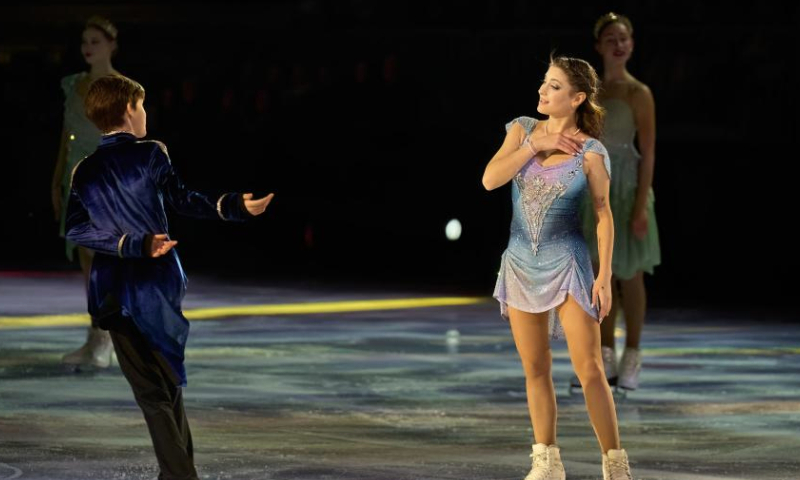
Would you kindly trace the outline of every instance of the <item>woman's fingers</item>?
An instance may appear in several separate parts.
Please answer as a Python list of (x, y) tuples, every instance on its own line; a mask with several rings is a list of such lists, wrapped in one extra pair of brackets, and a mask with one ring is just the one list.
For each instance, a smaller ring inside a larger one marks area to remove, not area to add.
[(603, 318), (607, 317), (610, 312), (611, 306), (611, 299), (610, 295), (603, 295), (602, 298), (602, 302), (600, 314), (600, 317)]

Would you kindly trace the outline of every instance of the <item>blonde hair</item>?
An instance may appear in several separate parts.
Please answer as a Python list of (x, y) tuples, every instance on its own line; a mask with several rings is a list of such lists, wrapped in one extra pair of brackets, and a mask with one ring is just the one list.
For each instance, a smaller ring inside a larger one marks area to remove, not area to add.
[(105, 34), (107, 40), (112, 41), (117, 40), (118, 30), (107, 18), (96, 15), (88, 19), (85, 25), (85, 29), (93, 28), (98, 30)]
[(609, 12), (600, 17), (595, 24), (594, 31), (594, 36), (596, 40), (598, 40), (604, 29), (608, 26), (615, 23), (620, 23), (626, 26), (630, 35), (633, 35), (633, 27), (629, 18), (624, 15), (618, 14), (613, 12)]

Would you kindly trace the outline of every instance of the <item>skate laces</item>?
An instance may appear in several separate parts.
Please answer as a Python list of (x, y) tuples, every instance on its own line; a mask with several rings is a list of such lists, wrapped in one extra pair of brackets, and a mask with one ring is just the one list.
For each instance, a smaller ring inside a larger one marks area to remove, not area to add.
[(551, 466), (549, 460), (549, 452), (543, 452), (538, 454), (532, 453), (529, 456), (533, 459), (532, 466), (532, 472), (531, 472), (534, 476), (529, 477), (534, 480), (539, 476), (536, 474), (542, 474), (546, 475), (550, 473)]
[(611, 480), (632, 480), (632, 479), (627, 461), (620, 459), (613, 459), (609, 458), (607, 461), (607, 464)]

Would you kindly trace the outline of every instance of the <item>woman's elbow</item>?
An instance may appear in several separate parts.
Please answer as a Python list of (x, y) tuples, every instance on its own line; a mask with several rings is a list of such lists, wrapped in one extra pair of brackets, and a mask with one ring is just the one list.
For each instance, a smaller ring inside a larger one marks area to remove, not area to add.
[(610, 207), (606, 206), (596, 210), (597, 220), (598, 225), (602, 225), (606, 226), (610, 225), (613, 229), (613, 215)]
[(482, 184), (484, 188), (488, 191), (492, 191), (500, 186), (496, 180), (488, 172), (483, 174), (482, 180)]

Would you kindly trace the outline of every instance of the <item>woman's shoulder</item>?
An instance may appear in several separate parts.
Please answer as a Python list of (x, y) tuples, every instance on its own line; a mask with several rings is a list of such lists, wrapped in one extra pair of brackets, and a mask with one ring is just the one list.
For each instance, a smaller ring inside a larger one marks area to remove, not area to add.
[(639, 99), (648, 97), (652, 98), (652, 93), (650, 87), (645, 83), (634, 77), (632, 77), (628, 87), (628, 94), (631, 100), (635, 101)]
[(628, 101), (643, 94), (650, 94), (650, 89), (648, 85), (635, 77), (629, 76), (623, 79), (603, 83), (602, 88), (601, 99), (611, 99), (616, 98)]
[(63, 90), (67, 94), (74, 92), (76, 86), (78, 82), (82, 80), (87, 73), (85, 72), (81, 72), (77, 73), (71, 74), (62, 77), (60, 83)]
[(603, 143), (599, 140), (595, 138), (588, 135), (584, 135), (581, 139), (583, 140), (583, 153), (586, 158), (591, 158), (595, 156), (599, 157), (602, 159), (608, 159), (608, 152), (606, 148)]
[(510, 131), (515, 124), (518, 124), (528, 133), (535, 127), (539, 120), (533, 117), (527, 116), (519, 116), (506, 123), (506, 131)]

